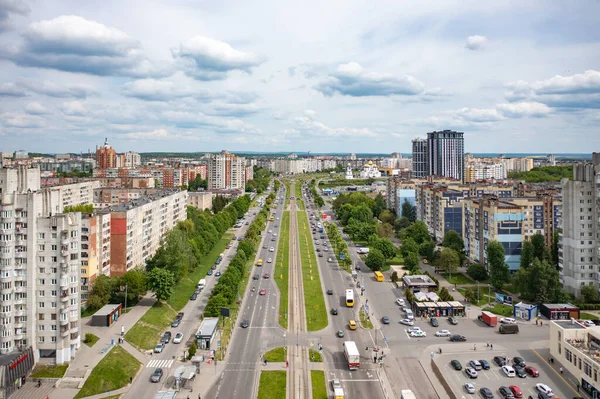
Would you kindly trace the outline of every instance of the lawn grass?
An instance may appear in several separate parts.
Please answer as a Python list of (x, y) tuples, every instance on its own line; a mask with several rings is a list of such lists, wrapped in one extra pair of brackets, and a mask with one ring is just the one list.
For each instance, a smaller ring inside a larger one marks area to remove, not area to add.
[(600, 317), (597, 315), (592, 314), (583, 312), (580, 312), (580, 319), (587, 320), (595, 320), (600, 319)]
[(283, 349), (285, 348), (283, 347), (277, 347), (263, 354), (263, 360), (265, 360), (268, 362), (282, 362), (286, 361), (287, 353), (287, 351)]
[(391, 259), (386, 260), (386, 265), (390, 266), (391, 265), (403, 265), (404, 263), (403, 259), (401, 255), (397, 255), (397, 256)]
[(36, 366), (30, 376), (32, 378), (62, 378), (67, 370), (69, 365), (57, 365), (55, 366)]
[(303, 200), (296, 200), (297, 206), (298, 204), (298, 208), (300, 211), (304, 211), (305, 209), (305, 205)]
[(508, 317), (513, 315), (513, 307), (511, 306), (499, 303), (495, 303), (492, 307), (487, 307), (482, 310), (484, 310), (501, 316)]
[(299, 239), (304, 292), (305, 308), (308, 331), (318, 331), (328, 326), (328, 319), (323, 292), (321, 285), (317, 260), (315, 253), (314, 246), (307, 216), (305, 212), (296, 212)]
[(257, 398), (259, 399), (286, 398), (286, 381), (287, 375), (286, 371), (261, 371)]
[(120, 346), (115, 346), (96, 366), (92, 371), (81, 390), (77, 394), (74, 399), (81, 398), (119, 389), (129, 384), (130, 378), (135, 376), (141, 365), (139, 361)]
[(323, 359), (321, 355), (318, 350), (309, 349), (309, 356), (310, 362), (323, 362)]
[(287, 329), (288, 325), (288, 319), (287, 315), (288, 309), (288, 299), (289, 271), (289, 241), (290, 215), (289, 211), (284, 211), (281, 219), (279, 240), (276, 259), (274, 278), (280, 292), (279, 301), (279, 313), (280, 311), (279, 323), (281, 327)]
[(154, 348), (159, 339), (161, 334), (168, 328), (178, 312), (186, 305), (190, 297), (195, 290), (197, 283), (206, 273), (222, 252), (224, 252), (226, 245), (233, 239), (233, 234), (226, 232), (211, 251), (199, 261), (199, 266), (189, 275), (183, 278), (175, 287), (171, 298), (165, 303), (156, 302), (125, 335), (125, 339), (131, 344), (141, 350), (149, 350)]
[[(473, 305), (481, 307), (483, 306), (487, 306), (488, 303), (492, 303), (495, 302), (495, 297), (490, 297), (487, 293), (487, 288), (485, 291), (482, 286), (481, 288), (480, 286), (479, 297), (479, 301), (475, 302), (471, 302)], [(458, 288), (457, 291), (462, 294), (461, 295), (465, 296), (466, 289), (464, 288)]]
[(320, 370), (311, 370), (312, 399), (328, 399), (327, 388), (325, 379), (325, 375), (324, 371)]
[(452, 284), (464, 285), (471, 284), (476, 284), (474, 283), (476, 282), (464, 274), (456, 272), (458, 273), (447, 274), (449, 273), (441, 273), (440, 275), (447, 281)]
[(362, 326), (367, 329), (373, 329), (373, 325), (369, 318), (368, 318), (365, 310), (363, 309), (362, 308), (359, 312), (359, 319)]
[(85, 336), (83, 343), (90, 347), (94, 347), (93, 346), (99, 339), (99, 337), (91, 333), (86, 333)]

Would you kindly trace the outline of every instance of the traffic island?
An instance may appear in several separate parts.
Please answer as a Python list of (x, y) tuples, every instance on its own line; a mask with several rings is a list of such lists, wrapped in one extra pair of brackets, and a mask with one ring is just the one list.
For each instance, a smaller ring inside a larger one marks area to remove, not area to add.
[(286, 396), (287, 372), (278, 370), (276, 371), (261, 371), (257, 398), (260, 399), (285, 398)]

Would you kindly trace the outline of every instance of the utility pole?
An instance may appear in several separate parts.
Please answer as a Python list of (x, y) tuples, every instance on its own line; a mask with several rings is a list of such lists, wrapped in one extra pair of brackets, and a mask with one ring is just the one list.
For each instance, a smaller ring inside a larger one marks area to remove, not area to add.
[(128, 286), (126, 283), (125, 292), (125, 312), (127, 309), (127, 298)]

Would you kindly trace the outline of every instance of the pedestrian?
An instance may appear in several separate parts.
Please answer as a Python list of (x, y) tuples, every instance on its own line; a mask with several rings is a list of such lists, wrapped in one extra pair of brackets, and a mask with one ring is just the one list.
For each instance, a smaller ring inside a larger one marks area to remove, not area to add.
[(190, 399), (189, 395), (188, 394), (187, 399)]
[(489, 347), (490, 345), (489, 340), (486, 344), (486, 347)]
[(493, 350), (493, 344), (490, 344), (490, 350)]
[(539, 321), (537, 318), (535, 324), (536, 322), (536, 326), (537, 326)]
[(580, 392), (580, 386), (581, 385), (577, 384), (577, 392)]
[(562, 365), (559, 369), (561, 376), (563, 373), (563, 368)]
[(373, 358), (373, 362), (376, 363), (377, 362), (377, 358), (376, 354)]
[(439, 354), (442, 354), (442, 349), (441, 348), (437, 349), (439, 350)]
[(129, 379), (130, 383), (131, 385), (132, 383), (132, 381), (133, 379), (131, 375)]
[(476, 344), (474, 344), (474, 351), (476, 351)]
[(368, 345), (365, 350), (368, 351), (369, 349)]
[(268, 363), (266, 359), (264, 360), (264, 364), (266, 367)]
[(540, 320), (540, 326), (543, 326), (543, 322), (544, 321)]
[(286, 361), (286, 368), (290, 367), (289, 366), (289, 361)]

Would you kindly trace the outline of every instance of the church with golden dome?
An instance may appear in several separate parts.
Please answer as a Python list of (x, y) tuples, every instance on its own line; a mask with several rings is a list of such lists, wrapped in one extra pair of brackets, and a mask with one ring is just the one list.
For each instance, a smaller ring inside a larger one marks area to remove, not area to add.
[(360, 177), (365, 179), (370, 178), (377, 178), (381, 177), (381, 173), (378, 169), (377, 165), (372, 161), (370, 161), (364, 165), (363, 169), (360, 173)]

